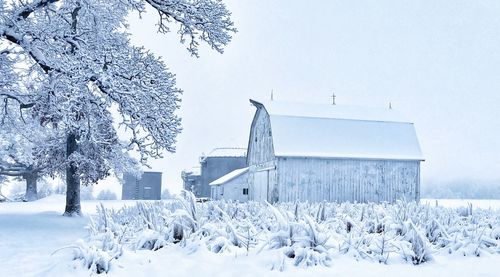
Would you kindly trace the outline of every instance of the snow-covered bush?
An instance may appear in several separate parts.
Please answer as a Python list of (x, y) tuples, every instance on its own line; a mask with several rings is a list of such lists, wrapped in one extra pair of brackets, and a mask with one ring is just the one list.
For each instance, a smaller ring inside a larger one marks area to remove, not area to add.
[[(79, 245), (75, 258), (82, 260), (86, 267), (96, 272), (107, 272), (115, 259), (119, 258), (125, 251), (142, 251), (149, 250), (160, 251), (175, 244), (196, 251), (201, 247), (220, 255), (256, 255), (268, 251), (275, 251), (280, 256), (270, 268), (282, 271), (288, 266), (331, 266), (336, 255), (347, 255), (359, 260), (364, 259), (387, 264), (400, 260), (416, 265), (427, 262), (437, 255), (481, 256), (486, 253), (500, 253), (500, 211), (475, 209), (471, 206), (467, 207), (467, 211), (402, 201), (393, 204), (309, 203), (280, 203), (274, 205), (254, 202), (240, 203), (217, 201), (198, 203), (190, 192), (184, 192), (174, 201), (140, 202), (133, 206), (116, 211), (99, 206), (89, 228), (91, 237), (85, 244)], [(108, 262), (104, 263), (101, 258), (106, 258)]]

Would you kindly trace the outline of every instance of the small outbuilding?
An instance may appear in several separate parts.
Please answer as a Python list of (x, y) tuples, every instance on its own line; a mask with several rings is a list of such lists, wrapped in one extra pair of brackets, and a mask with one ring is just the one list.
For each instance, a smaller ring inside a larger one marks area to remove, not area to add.
[(199, 172), (194, 172), (193, 170), (187, 171), (183, 171), (181, 175), (184, 183), (184, 188), (192, 192), (195, 196), (200, 198), (211, 197), (211, 187), (209, 184), (215, 180), (233, 171), (247, 166), (246, 161), (247, 148), (224, 147), (226, 148), (215, 148), (209, 153), (200, 157), (200, 163)]
[(240, 202), (244, 202), (248, 201), (248, 195), (249, 191), (248, 186), (248, 167), (243, 168), (239, 169), (233, 171), (210, 183), (211, 189), (211, 196), (212, 200), (231, 200)]
[(162, 172), (144, 172), (139, 178), (132, 174), (124, 174), (124, 182), (122, 188), (122, 200), (161, 200), (161, 189), (162, 185), (161, 181), (162, 177)]
[(413, 123), (391, 108), (371, 108), (272, 101), (262, 102), (249, 100), (257, 108), (250, 130), (247, 161), (248, 165), (249, 200), (274, 202), (279, 201), (311, 201), (392, 202), (401, 198), (418, 201), (420, 196), (420, 162), (424, 160), (421, 151)]

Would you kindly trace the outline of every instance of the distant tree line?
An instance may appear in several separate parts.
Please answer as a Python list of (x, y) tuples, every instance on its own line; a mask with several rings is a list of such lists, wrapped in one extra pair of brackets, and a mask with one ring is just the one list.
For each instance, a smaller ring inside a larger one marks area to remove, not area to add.
[(442, 183), (432, 182), (422, 183), (421, 198), (438, 198), (461, 199), (500, 199), (500, 182), (460, 181), (453, 182)]

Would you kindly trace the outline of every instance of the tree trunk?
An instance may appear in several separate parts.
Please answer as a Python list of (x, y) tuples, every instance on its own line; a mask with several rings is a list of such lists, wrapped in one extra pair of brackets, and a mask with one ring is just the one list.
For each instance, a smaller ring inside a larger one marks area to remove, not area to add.
[[(67, 186), (66, 199), (66, 206), (64, 216), (70, 216), (81, 215), (80, 194), (80, 178), (76, 175), (77, 167), (73, 161), (66, 168), (66, 182)], [(66, 145), (67, 149), (66, 156), (68, 157), (76, 151), (77, 151), (77, 145), (76, 136), (73, 132), (67, 136)]]
[(25, 201), (34, 201), (38, 199), (37, 192), (37, 184), (38, 174), (35, 172), (27, 174), (26, 173), (23, 177), (26, 181), (26, 186)]

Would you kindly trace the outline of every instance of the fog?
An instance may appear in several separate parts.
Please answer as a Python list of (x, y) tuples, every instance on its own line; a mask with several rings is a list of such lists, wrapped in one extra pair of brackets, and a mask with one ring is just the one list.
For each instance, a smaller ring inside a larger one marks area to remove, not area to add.
[(156, 34), (157, 14), (151, 12), (142, 15), (141, 21), (135, 14), (130, 19), (133, 44), (141, 45), (162, 57), (173, 73), (177, 75), (178, 87), (184, 90), (182, 106), (178, 114), (182, 117), (183, 132), (178, 136), (177, 151), (151, 163), (153, 170), (164, 172), (163, 182), (170, 191), (177, 192), (182, 188), (181, 170), (197, 166), (199, 156), (216, 147), (246, 147), (254, 109), (249, 103), (248, 98), (268, 99), (272, 89), (276, 100), (330, 103), (333, 91), (337, 96), (337, 104), (380, 107), (392, 106), (414, 122), (426, 161), (422, 163), (422, 185), (454, 182), (458, 180), (473, 180), (493, 184), (500, 179), (500, 118), (497, 114), (500, 110), (500, 1), (304, 1), (224, 0), (233, 15), (233, 19), (239, 31), (222, 55), (202, 46), (199, 59), (192, 57), (179, 42), (175, 24), (168, 35)]

